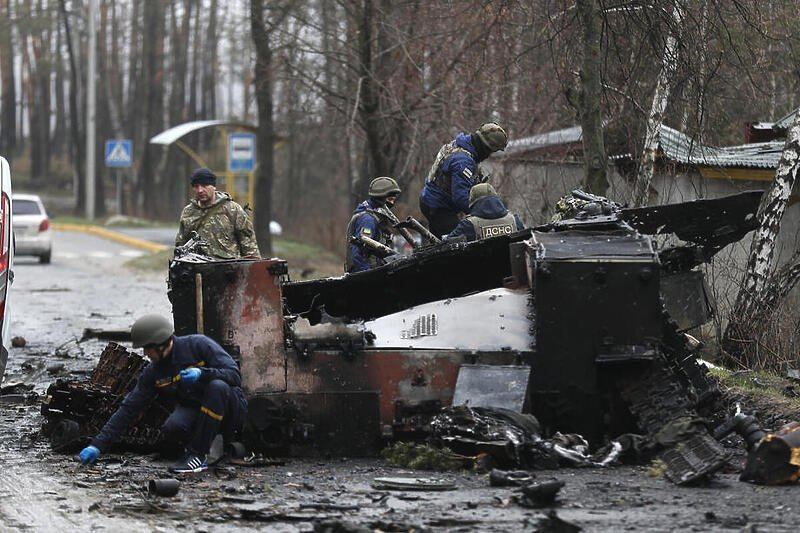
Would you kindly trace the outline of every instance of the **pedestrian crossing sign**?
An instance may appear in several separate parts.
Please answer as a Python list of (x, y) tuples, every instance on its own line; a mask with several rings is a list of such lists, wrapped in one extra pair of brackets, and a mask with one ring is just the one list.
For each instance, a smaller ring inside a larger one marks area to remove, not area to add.
[(130, 167), (132, 164), (132, 141), (127, 139), (107, 140), (105, 143), (105, 163), (107, 167)]

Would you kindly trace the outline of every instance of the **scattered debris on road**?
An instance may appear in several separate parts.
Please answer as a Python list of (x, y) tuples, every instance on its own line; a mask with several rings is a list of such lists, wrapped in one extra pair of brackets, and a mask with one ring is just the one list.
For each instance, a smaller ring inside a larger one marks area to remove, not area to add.
[(793, 422), (783, 427), (775, 433), (766, 434), (754, 447), (749, 454), (740, 479), (758, 484), (777, 485), (795, 483), (800, 477), (800, 422)]
[[(130, 352), (118, 344), (111, 342), (104, 349), (97, 365), (88, 380), (58, 380), (48, 387), (42, 406), (44, 418), (43, 434), (50, 439), (51, 446), (58, 451), (67, 452), (75, 451), (96, 435), (117, 408), (124, 397), (134, 386), (142, 369), (146, 363), (142, 356)], [(162, 399), (156, 399), (123, 436), (119, 445), (142, 450), (152, 450), (158, 440), (161, 426), (171, 411), (171, 406)]]
[(521, 495), (517, 499), (518, 503), (525, 507), (540, 508), (553, 506), (558, 504), (556, 498), (561, 489), (565, 486), (565, 482), (554, 479), (536, 482), (521, 486)]
[(94, 339), (118, 342), (130, 342), (131, 338), (130, 329), (114, 329), (92, 328), (84, 328), (82, 335), (78, 342), (83, 342), (89, 339)]

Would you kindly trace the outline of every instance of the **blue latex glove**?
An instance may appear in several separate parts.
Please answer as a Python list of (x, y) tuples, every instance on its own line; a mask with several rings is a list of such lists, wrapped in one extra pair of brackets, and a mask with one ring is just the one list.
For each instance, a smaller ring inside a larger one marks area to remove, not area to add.
[(201, 374), (201, 369), (192, 367), (180, 371), (180, 377), (182, 381), (188, 384), (194, 383), (199, 379)]
[(96, 462), (101, 453), (99, 449), (95, 446), (89, 445), (82, 450), (79, 455), (80, 460), (83, 465), (92, 464)]

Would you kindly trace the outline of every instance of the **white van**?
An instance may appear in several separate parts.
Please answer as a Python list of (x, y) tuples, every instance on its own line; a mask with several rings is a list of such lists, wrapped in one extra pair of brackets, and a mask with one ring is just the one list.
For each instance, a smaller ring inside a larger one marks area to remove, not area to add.
[(9, 326), (9, 306), (10, 286), (13, 280), (13, 271), (12, 273), (14, 254), (12, 216), (12, 199), (11, 176), (9, 164), (4, 158), (0, 156), (0, 382), (4, 376), (8, 355), (8, 349), (10, 345)]

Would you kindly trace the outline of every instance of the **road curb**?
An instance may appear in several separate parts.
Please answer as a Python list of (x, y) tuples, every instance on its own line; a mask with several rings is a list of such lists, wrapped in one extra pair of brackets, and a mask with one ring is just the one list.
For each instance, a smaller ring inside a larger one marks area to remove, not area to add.
[(69, 231), (74, 231), (86, 233), (123, 244), (127, 246), (151, 252), (158, 252), (168, 249), (168, 246), (141, 239), (103, 228), (98, 226), (66, 223), (53, 223), (52, 226), (54, 230)]

